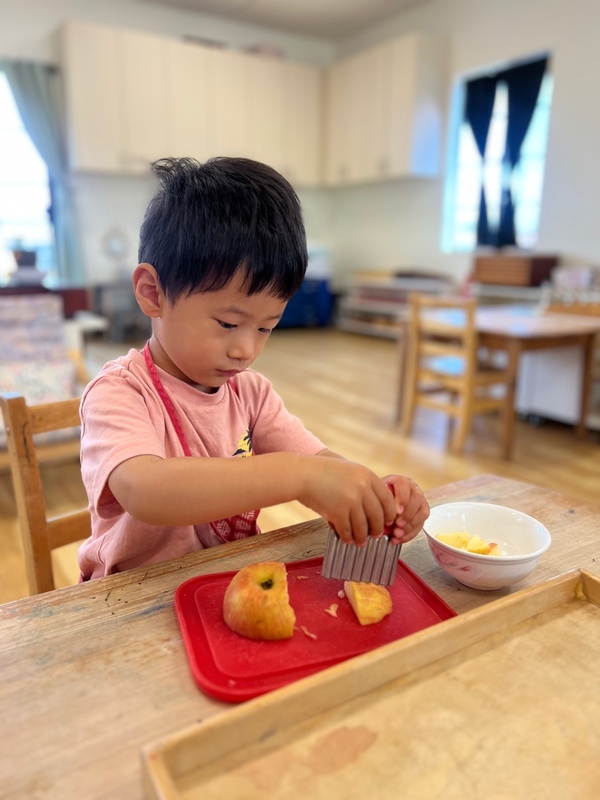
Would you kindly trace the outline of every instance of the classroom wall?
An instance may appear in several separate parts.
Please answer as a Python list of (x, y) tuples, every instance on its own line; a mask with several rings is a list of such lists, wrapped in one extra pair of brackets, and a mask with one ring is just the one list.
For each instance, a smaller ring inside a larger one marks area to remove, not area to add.
[[(596, 103), (600, 58), (596, 32), (600, 29), (600, 4), (595, 0), (449, 0), (431, 0), (336, 46), (325, 41), (287, 34), (133, 0), (0, 0), (0, 55), (56, 61), (55, 31), (64, 19), (77, 18), (174, 34), (185, 32), (225, 40), (240, 48), (268, 40), (282, 47), (291, 58), (321, 65), (392, 36), (412, 31), (432, 31), (447, 36), (449, 49), (447, 101), (449, 105), (456, 82), (469, 72), (549, 50), (553, 57), (554, 90), (538, 251), (556, 251), (570, 261), (600, 263), (599, 210), (600, 162), (597, 153), (600, 136), (600, 104)], [(461, 278), (469, 269), (471, 258), (468, 254), (446, 254), (440, 250), (443, 176), (438, 179), (409, 179), (344, 189), (301, 192), (309, 237), (332, 248), (336, 284), (343, 287), (351, 270), (417, 267), (442, 270)], [(102, 255), (99, 243), (104, 232), (115, 224), (124, 228), (131, 241), (131, 257), (134, 261), (139, 223), (154, 184), (145, 178), (76, 177), (73, 182), (85, 243), (85, 267), (92, 283), (108, 278), (115, 266)]]
[[(593, 0), (433, 0), (345, 42), (336, 50), (339, 58), (393, 36), (416, 30), (446, 35), (449, 46), (448, 102), (458, 79), (470, 72), (547, 51), (551, 52), (554, 87), (538, 245), (537, 251), (559, 252), (566, 260), (582, 263), (600, 263), (600, 156), (600, 106), (598, 102), (600, 75), (600, 50), (597, 39), (600, 28), (600, 4)], [(388, 186), (371, 186), (337, 192), (334, 236), (338, 269), (350, 270), (365, 266), (384, 268), (397, 265), (430, 267), (463, 276), (470, 269), (470, 255), (452, 255), (441, 252), (441, 216), (444, 178), (432, 181), (398, 181)]]

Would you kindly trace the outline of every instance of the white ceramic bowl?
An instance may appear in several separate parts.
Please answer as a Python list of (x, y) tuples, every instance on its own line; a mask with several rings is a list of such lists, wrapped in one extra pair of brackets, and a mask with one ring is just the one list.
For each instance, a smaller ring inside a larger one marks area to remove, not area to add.
[[(510, 586), (524, 579), (536, 566), (540, 557), (550, 545), (551, 539), (550, 533), (541, 522), (521, 512), (502, 506), (478, 502), (453, 502), (433, 507), (424, 527), (431, 553), (440, 567), (451, 576), (468, 587), (485, 590), (495, 590)], [(441, 533), (453, 533), (465, 531), (472, 535), (477, 535), (487, 542), (497, 542), (503, 555), (493, 556), (471, 553), (441, 542), (435, 537)]]

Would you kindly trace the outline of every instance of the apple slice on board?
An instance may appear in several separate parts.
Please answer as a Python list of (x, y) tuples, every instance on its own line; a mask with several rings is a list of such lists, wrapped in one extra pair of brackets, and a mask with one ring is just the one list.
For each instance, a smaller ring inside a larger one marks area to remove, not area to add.
[(392, 600), (389, 592), (386, 587), (371, 583), (344, 581), (344, 590), (360, 624), (367, 625), (379, 622), (392, 611)]
[(223, 602), (223, 613), (224, 621), (231, 630), (247, 638), (258, 640), (276, 640), (289, 638), (293, 636), (296, 617), (289, 601), (286, 567), (282, 562), (259, 562), (241, 569), (232, 579), (226, 590)]

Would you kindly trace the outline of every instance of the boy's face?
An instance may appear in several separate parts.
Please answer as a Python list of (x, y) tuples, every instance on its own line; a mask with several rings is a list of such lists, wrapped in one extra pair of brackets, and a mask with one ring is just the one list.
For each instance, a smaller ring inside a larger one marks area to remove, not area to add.
[(171, 305), (163, 296), (159, 315), (153, 319), (152, 353), (156, 364), (167, 372), (188, 383), (196, 385), (204, 392), (213, 392), (230, 378), (249, 367), (261, 352), (272, 330), (280, 319), (287, 303), (265, 292), (250, 296), (241, 288), (242, 280), (237, 277), (221, 290), (194, 294), (188, 297), (182, 296)]

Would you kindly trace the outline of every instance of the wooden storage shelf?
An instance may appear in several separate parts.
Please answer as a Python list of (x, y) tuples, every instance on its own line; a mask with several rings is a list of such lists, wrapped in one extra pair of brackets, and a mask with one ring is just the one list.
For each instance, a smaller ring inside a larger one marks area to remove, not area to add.
[(396, 276), (392, 273), (371, 273), (365, 272), (354, 274), (350, 291), (340, 300), (336, 317), (336, 327), (343, 330), (387, 338), (397, 339), (401, 334), (403, 323), (407, 319), (409, 295), (413, 292), (434, 293), (444, 293), (454, 290), (451, 280), (441, 277), (429, 277), (425, 274), (421, 275)]
[(584, 571), (575, 571), (502, 598), (265, 695), (159, 741), (143, 751), (143, 768), (147, 791), (154, 798), (214, 800), (235, 797), (257, 800), (267, 792), (278, 797), (309, 796), (317, 800), (339, 797), (442, 797), (452, 800), (474, 795), (528, 798), (534, 786), (538, 797), (595, 800), (600, 782), (600, 673), (600, 578)]

